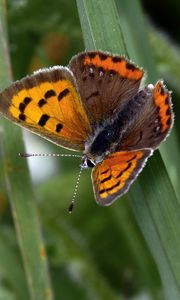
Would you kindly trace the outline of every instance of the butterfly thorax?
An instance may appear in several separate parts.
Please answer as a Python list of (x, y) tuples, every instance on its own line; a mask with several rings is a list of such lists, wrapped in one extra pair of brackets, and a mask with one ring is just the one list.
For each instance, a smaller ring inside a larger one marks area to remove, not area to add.
[(121, 147), (123, 143), (123, 140), (127, 131), (131, 127), (133, 127), (136, 120), (141, 114), (142, 106), (145, 102), (147, 97), (151, 96), (151, 89), (147, 88), (146, 89), (137, 93), (133, 98), (129, 100), (128, 104), (123, 107), (119, 109), (107, 120), (106, 120), (98, 126), (97, 125), (92, 135), (88, 139), (85, 144), (85, 149), (84, 154), (83, 161), (81, 165), (86, 168), (87, 167), (92, 167), (104, 160), (104, 158), (112, 153), (117, 151), (121, 151)]
[(85, 144), (85, 148), (83, 160), (81, 166), (84, 168), (92, 167), (104, 160), (104, 158), (110, 154), (110, 153), (115, 152), (121, 139), (123, 135), (124, 129), (125, 124), (118, 125), (118, 119), (117, 117), (114, 121), (110, 120), (102, 125), (95, 130), (95, 134), (94, 134), (88, 138), (87, 142)]

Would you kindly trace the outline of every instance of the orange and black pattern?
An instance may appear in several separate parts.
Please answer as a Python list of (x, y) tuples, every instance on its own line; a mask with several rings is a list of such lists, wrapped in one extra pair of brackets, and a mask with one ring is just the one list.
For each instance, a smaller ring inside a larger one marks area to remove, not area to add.
[(72, 58), (68, 67), (55, 67), (47, 69), (42, 69), (32, 75), (15, 82), (0, 94), (0, 112), (7, 118), (58, 145), (74, 150), (83, 151), (82, 169), (89, 166), (94, 166), (92, 173), (92, 179), (96, 201), (101, 205), (109, 205), (127, 191), (142, 169), (147, 159), (168, 135), (172, 127), (174, 119), (170, 93), (161, 80), (155, 86), (149, 85), (140, 90), (140, 87), (145, 71), (124, 57), (100, 51), (82, 52)]
[(74, 84), (73, 78), (68, 70), (64, 68), (55, 68), (48, 70), (38, 72), (31, 76), (27, 77), (20, 81), (15, 82), (12, 86), (4, 91), (0, 96), (0, 109), (11, 119), (23, 126), (33, 131), (38, 134), (45, 136), (50, 140), (56, 143), (69, 148), (80, 150), (84, 150), (84, 143), (90, 131), (89, 123)]
[(144, 150), (124, 152), (116, 152), (112, 154), (108, 157), (101, 163), (95, 167), (92, 174), (92, 178), (94, 185), (94, 190), (96, 197), (97, 202), (101, 205), (110, 205), (118, 197), (122, 196), (126, 192), (129, 187), (129, 185), (133, 182), (144, 165), (148, 157), (151, 155), (152, 151), (149, 149), (144, 149)]

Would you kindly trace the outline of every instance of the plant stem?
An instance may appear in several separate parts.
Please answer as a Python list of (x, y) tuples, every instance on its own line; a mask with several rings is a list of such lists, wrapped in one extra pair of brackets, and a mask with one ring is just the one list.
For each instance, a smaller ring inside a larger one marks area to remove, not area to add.
[[(131, 188), (129, 194), (131, 204), (138, 223), (149, 246), (159, 269), (164, 288), (165, 294), (167, 299), (172, 300), (180, 299), (180, 238), (180, 228), (179, 224), (180, 216), (180, 208), (172, 186), (162, 160), (158, 151), (154, 155), (150, 160), (137, 181)], [(119, 17), (115, 0), (108, 1), (98, 0), (94, 1), (90, 0), (77, 0), (77, 4), (85, 43), (87, 50), (99, 49), (116, 53), (126, 53), (126, 47), (131, 57), (136, 58), (136, 54), (134, 49), (138, 49), (138, 62), (145, 61), (144, 57), (149, 60), (146, 66), (150, 71), (152, 80), (156, 78), (156, 73), (152, 58), (149, 55), (150, 50), (146, 45), (145, 23), (138, 0), (133, 1), (129, 0), (124, 1), (119, 0), (120, 18)], [(127, 31), (133, 36), (133, 30), (137, 31), (138, 40), (132, 40), (128, 43)], [(144, 44), (142, 48), (135, 43)]]
[[(24, 146), (22, 138), (22, 133), (20, 129), (4, 119), (1, 119), (1, 128), (2, 132), (1, 137), (1, 154), (3, 163), (5, 180), (6, 184), (6, 189), (10, 202), (17, 235), (28, 283), (31, 300), (49, 300), (53, 299), (48, 273), (47, 264), (43, 241), (41, 236), (41, 232), (35, 204), (35, 199), (26, 160), (18, 157), (18, 152), (24, 152)], [(12, 80), (9, 56), (8, 51), (6, 18), (5, 14), (6, 10), (5, 1), (1, 1), (0, 4), (0, 77), (1, 75), (0, 86), (1, 89), (5, 88), (10, 82)]]

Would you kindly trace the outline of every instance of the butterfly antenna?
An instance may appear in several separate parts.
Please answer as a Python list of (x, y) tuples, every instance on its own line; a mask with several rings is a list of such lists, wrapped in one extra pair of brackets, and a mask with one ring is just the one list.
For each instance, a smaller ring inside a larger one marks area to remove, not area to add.
[(24, 158), (29, 157), (75, 157), (82, 158), (82, 156), (81, 155), (69, 154), (61, 154), (45, 153), (19, 153), (20, 158), (21, 157), (26, 157)]
[[(63, 154), (45, 153), (19, 153), (19, 156), (22, 157), (26, 158), (29, 157), (73, 157), (82, 158), (82, 155), (70, 154)], [(72, 214), (72, 210), (73, 210), (76, 198), (79, 185), (80, 179), (82, 172), (83, 168), (81, 166), (80, 169), (77, 179), (76, 184), (74, 190), (73, 196), (68, 210), (70, 214), (71, 212)]]
[(81, 166), (80, 169), (77, 179), (76, 184), (74, 190), (73, 196), (68, 210), (69, 213), (72, 213), (72, 209), (73, 210), (76, 198), (79, 185), (80, 179), (82, 172), (83, 168)]

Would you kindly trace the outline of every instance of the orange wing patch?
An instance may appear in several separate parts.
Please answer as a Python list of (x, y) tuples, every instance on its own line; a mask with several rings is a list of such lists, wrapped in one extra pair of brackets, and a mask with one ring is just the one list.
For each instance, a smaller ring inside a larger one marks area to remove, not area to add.
[(161, 124), (161, 132), (163, 132), (163, 133), (169, 129), (172, 123), (172, 113), (170, 99), (170, 95), (168, 91), (161, 82), (158, 82), (154, 88), (153, 97), (154, 102), (158, 110), (160, 120)]
[(143, 77), (144, 73), (144, 71), (128, 61), (125, 58), (117, 56), (111, 56), (104, 54), (106, 53), (89, 52), (88, 54), (85, 54), (84, 59), (83, 61), (84, 65), (93, 65), (97, 67), (102, 68), (105, 70), (119, 73), (120, 76), (130, 79), (138, 81), (139, 80)]
[(123, 151), (121, 152), (116, 152), (111, 155), (94, 168), (92, 173), (92, 177), (94, 189), (96, 200), (99, 204), (104, 206), (109, 205), (115, 200), (126, 192), (139, 173), (142, 169), (148, 157), (151, 155), (152, 151), (149, 149), (145, 149), (143, 150), (134, 151), (128, 152)]
[(59, 68), (61, 69), (52, 69), (38, 72), (15, 83), (3, 92), (0, 96), (0, 110), (4, 112), (8, 117), (23, 126), (28, 128), (36, 133), (41, 135), (56, 143), (69, 148), (80, 150), (84, 149), (84, 143), (90, 131), (90, 125), (83, 107), (74, 85), (73, 79), (66, 69)]

